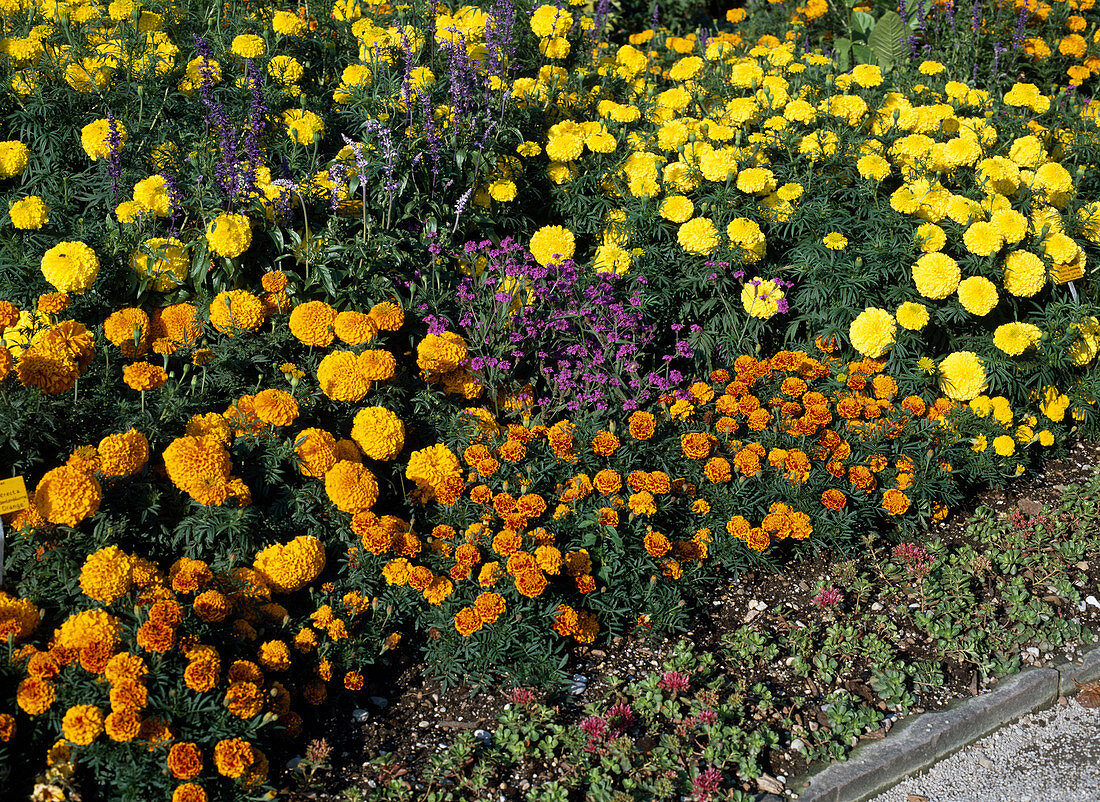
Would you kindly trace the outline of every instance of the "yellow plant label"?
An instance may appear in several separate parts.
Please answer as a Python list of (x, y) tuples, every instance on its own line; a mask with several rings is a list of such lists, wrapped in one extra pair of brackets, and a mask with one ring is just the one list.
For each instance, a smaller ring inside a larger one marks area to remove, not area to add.
[(28, 506), (28, 497), (23, 477), (19, 476), (0, 481), (0, 514), (5, 514), (22, 510)]

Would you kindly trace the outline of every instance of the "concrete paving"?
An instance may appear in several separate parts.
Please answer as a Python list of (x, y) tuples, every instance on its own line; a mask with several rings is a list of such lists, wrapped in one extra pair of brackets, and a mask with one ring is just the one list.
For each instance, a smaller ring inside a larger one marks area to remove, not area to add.
[(1100, 709), (1083, 707), (1071, 697), (1054, 707), (1032, 714), (959, 751), (917, 776), (906, 779), (888, 791), (874, 798), (872, 802), (1100, 802)]

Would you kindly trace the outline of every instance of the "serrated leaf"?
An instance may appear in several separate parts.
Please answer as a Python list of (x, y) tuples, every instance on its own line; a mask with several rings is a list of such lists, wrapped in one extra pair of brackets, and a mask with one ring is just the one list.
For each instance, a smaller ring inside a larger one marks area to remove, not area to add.
[(904, 25), (899, 14), (894, 11), (888, 11), (878, 21), (868, 38), (868, 44), (873, 51), (880, 67), (891, 68), (904, 58), (904, 47), (902, 39), (906, 34)]

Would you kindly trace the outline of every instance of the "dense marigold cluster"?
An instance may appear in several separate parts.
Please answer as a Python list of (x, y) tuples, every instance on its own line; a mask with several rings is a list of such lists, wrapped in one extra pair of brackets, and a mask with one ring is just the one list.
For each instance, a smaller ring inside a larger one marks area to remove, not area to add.
[(253, 567), (265, 580), (274, 592), (289, 593), (302, 588), (317, 578), (325, 567), (325, 550), (322, 542), (315, 537), (304, 535), (296, 538), (287, 544), (275, 544), (257, 553)]

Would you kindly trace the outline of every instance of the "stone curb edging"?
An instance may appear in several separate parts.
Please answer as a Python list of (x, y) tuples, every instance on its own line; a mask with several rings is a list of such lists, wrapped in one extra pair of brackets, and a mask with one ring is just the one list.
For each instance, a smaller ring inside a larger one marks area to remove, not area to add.
[(923, 770), (961, 748), (1026, 715), (1050, 706), (1060, 697), (1075, 694), (1077, 685), (1100, 680), (1100, 646), (1093, 646), (1078, 662), (1066, 663), (1054, 668), (1032, 668), (999, 682), (994, 690), (965, 700), (948, 710), (921, 714), (894, 727), (884, 739), (857, 748), (846, 762), (836, 763), (802, 781), (790, 784), (798, 793), (798, 802), (861, 802), (890, 788), (908, 775)]

